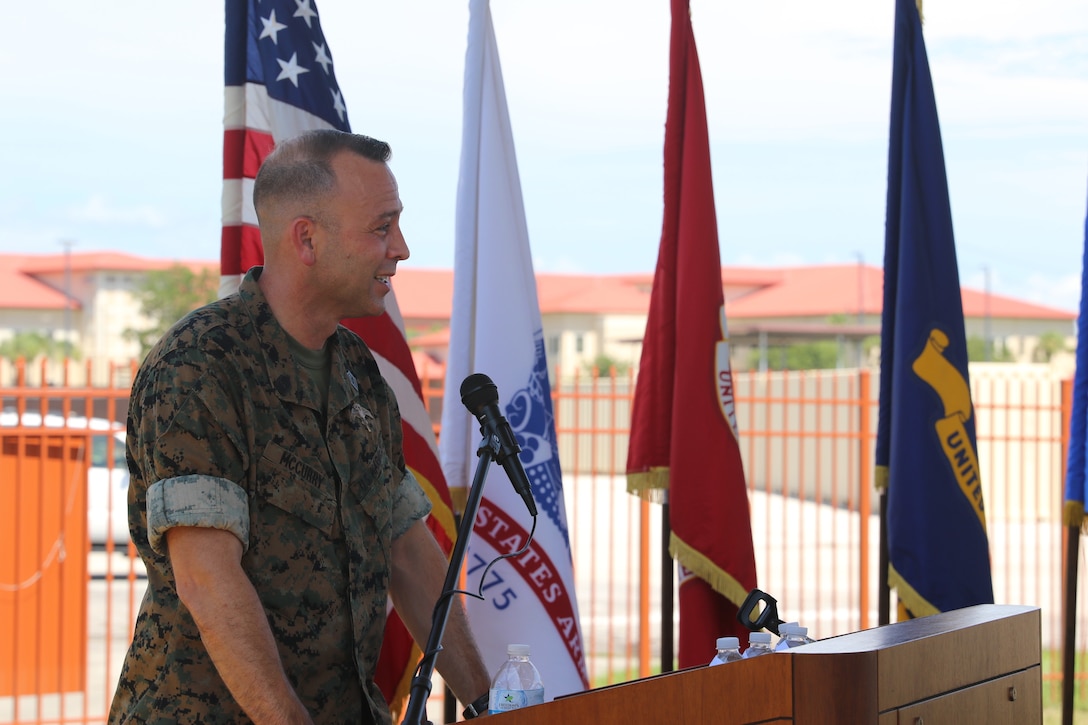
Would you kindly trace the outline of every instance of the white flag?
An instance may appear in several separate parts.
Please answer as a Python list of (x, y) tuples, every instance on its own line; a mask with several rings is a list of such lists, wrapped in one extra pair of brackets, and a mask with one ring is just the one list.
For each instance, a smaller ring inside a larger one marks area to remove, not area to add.
[(497, 557), (523, 548), (534, 522), (500, 465), (491, 464), (466, 555), (467, 590), (482, 591), (483, 600), (468, 598), (468, 613), (488, 667), (493, 674), (505, 660), (508, 643), (528, 644), (544, 684), (546, 700), (588, 688), (576, 598), (543, 333), (513, 141), (494, 32), (487, 0), (471, 0), (465, 75), (463, 136), (457, 206), (453, 309), (440, 442), (440, 458), (451, 489), (470, 487), (478, 465), (479, 424), (460, 401), (460, 383), (473, 372), (489, 376), (498, 388), (500, 408), (515, 433), (539, 513), (532, 543), (524, 554), (498, 562), (481, 582), (487, 564)]

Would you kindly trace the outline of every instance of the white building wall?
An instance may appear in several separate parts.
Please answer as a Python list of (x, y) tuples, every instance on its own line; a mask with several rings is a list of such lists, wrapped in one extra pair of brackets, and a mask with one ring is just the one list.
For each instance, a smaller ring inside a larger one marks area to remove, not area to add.
[[(140, 353), (139, 343), (125, 338), (126, 329), (145, 329), (151, 322), (141, 314), (133, 292), (142, 282), (145, 273), (124, 271), (73, 272), (66, 284), (63, 273), (40, 275), (38, 280), (64, 293), (66, 286), (82, 308), (66, 313), (64, 309), (48, 310), (0, 309), (0, 341), (10, 339), (18, 333), (39, 332), (50, 335), (59, 342), (69, 339), (78, 355), (78, 362), (69, 365), (67, 376), (71, 384), (104, 384), (115, 368), (128, 368), (134, 360), (138, 361)], [(40, 384), (41, 360), (27, 366), (31, 384)], [(47, 362), (46, 367), (50, 377), (62, 378), (64, 374), (60, 363)], [(88, 381), (86, 370), (89, 362), (92, 373)]]
[(621, 367), (637, 367), (641, 357), (642, 343), (645, 333), (647, 316), (643, 314), (628, 314), (603, 316), (601, 320), (603, 347), (603, 353)]
[(140, 313), (138, 304), (132, 293), (142, 280), (143, 274), (102, 272), (98, 274), (98, 286), (88, 307), (91, 321), (86, 331), (89, 345), (93, 350), (96, 357), (109, 359), (115, 362), (122, 362), (139, 357), (140, 351), (138, 341), (125, 339), (125, 331), (129, 329), (144, 329), (152, 323)]
[(561, 365), (560, 375), (567, 376), (585, 372), (586, 368), (597, 356), (600, 349), (600, 334), (597, 328), (597, 315), (591, 315), (570, 313), (558, 315), (542, 315), (545, 348), (548, 355), (549, 375), (554, 376), (557, 364)]
[(58, 340), (62, 339), (59, 335), (63, 327), (63, 310), (57, 310), (13, 309), (9, 308), (0, 310), (0, 342), (10, 339), (19, 333), (37, 332), (53, 336)]

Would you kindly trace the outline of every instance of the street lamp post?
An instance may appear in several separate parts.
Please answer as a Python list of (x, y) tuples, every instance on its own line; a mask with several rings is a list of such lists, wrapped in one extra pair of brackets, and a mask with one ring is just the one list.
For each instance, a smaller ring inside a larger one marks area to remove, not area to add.
[(72, 301), (71, 278), (71, 248), (74, 243), (72, 240), (61, 240), (60, 243), (64, 250), (65, 257), (64, 262), (64, 290), (65, 296), (64, 319), (65, 336), (64, 341), (64, 356), (67, 361), (71, 356), (71, 337), (72, 333), (71, 312)]
[(984, 308), (984, 352), (986, 361), (989, 362), (993, 359), (993, 344), (991, 330), (991, 314), (990, 310), (991, 292), (990, 268), (988, 265), (984, 267), (985, 281)]

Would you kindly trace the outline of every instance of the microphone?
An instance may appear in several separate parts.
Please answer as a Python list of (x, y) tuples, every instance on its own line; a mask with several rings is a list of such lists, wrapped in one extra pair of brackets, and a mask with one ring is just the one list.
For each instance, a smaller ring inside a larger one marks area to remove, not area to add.
[(509, 423), (499, 410), (497, 387), (486, 374), (474, 373), (465, 378), (460, 387), (461, 398), (464, 405), (480, 422), (482, 435), (491, 437), (496, 460), (502, 465), (515, 490), (523, 499), (531, 516), (537, 516), (537, 510), (529, 482), (518, 455), (520, 449)]

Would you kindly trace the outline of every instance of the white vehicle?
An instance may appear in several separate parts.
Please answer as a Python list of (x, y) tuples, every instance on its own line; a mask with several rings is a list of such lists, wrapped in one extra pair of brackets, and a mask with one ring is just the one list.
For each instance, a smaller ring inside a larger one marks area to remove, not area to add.
[[(126, 460), (126, 434), (123, 429), (108, 435), (93, 435), (91, 441), (91, 464), (88, 480), (88, 532), (91, 543), (105, 545), (110, 535), (116, 547), (126, 547), (129, 541), (128, 500), (129, 473)], [(109, 442), (112, 437), (112, 452)]]
[[(125, 431), (122, 423), (91, 417), (89, 424), (86, 418), (73, 416), (68, 418), (66, 428), (82, 430), (88, 428), (92, 429), (87, 494), (88, 534), (91, 545), (105, 545), (111, 536), (115, 547), (126, 547), (129, 541), (127, 496), (129, 481), (125, 450)], [(41, 414), (28, 412), (22, 415), (22, 425), (29, 428), (42, 427)], [(44, 428), (65, 428), (65, 418), (59, 415), (46, 414)], [(6, 411), (0, 414), (0, 428), (19, 424), (16, 412)]]

